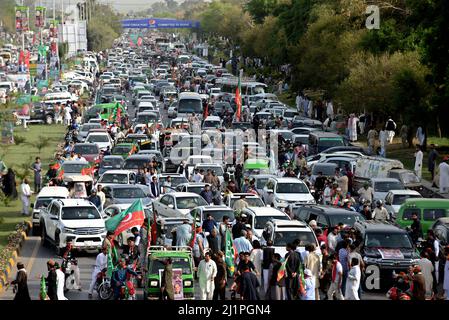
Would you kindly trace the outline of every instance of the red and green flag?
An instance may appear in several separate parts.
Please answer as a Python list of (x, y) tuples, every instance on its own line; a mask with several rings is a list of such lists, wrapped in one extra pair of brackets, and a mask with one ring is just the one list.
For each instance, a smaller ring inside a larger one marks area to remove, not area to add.
[(286, 265), (288, 260), (288, 256), (282, 263), (280, 269), (278, 270), (277, 277), (277, 282), (281, 281), (285, 276), (286, 272)]
[(195, 214), (193, 218), (192, 229), (192, 234), (191, 238), (189, 242), (189, 246), (192, 248), (193, 248), (196, 240), (196, 228), (197, 214), (198, 210), (195, 210)]
[(225, 248), (225, 262), (230, 275), (232, 277), (235, 271), (235, 260), (237, 255), (237, 251), (233, 243), (232, 235), (230, 230), (227, 227), (225, 237), (226, 237)]
[(135, 226), (139, 225), (139, 226), (143, 225), (145, 217), (142, 200), (138, 199), (126, 210), (122, 211), (121, 213), (114, 216), (109, 219), (105, 223), (106, 229), (109, 231), (114, 232), (115, 237), (116, 236), (129, 229)]
[(107, 254), (107, 269), (106, 274), (109, 279), (112, 277), (112, 274), (114, 270), (113, 255), (116, 254), (116, 250), (114, 246), (113, 249), (109, 248), (109, 252)]
[(242, 104), (241, 89), (241, 81), (240, 76), (239, 74), (238, 81), (238, 85), (236, 89), (235, 98), (235, 102), (237, 106), (236, 116), (238, 121), (240, 121), (241, 115)]

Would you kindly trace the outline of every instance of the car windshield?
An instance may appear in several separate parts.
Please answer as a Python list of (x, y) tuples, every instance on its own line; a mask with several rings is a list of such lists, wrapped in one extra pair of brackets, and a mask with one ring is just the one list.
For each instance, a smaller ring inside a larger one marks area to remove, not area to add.
[(130, 152), (132, 148), (132, 146), (115, 146), (112, 150), (112, 154), (126, 154)]
[(312, 175), (318, 175), (318, 172), (322, 172), (323, 176), (333, 176), (335, 173), (335, 169), (337, 168), (336, 164), (335, 166), (331, 165), (324, 165), (316, 164), (313, 168)]
[(158, 117), (154, 114), (149, 114), (147, 115), (138, 115), (137, 120), (136, 118), (136, 123), (145, 123), (156, 122)]
[(103, 159), (100, 165), (101, 168), (109, 168), (120, 169), (123, 163), (123, 160), (116, 158), (118, 159)]
[(410, 249), (413, 247), (409, 237), (406, 233), (381, 233), (375, 232), (377, 233), (367, 233), (365, 241), (365, 247), (371, 247), (378, 248), (376, 247), (385, 248), (406, 248)]
[(95, 207), (91, 206), (87, 207), (63, 207), (62, 210), (62, 215), (61, 219), (64, 220), (72, 220), (93, 219), (99, 219), (101, 218), (98, 211)]
[(330, 222), (331, 226), (335, 226), (341, 223), (348, 226), (353, 226), (357, 220), (362, 221), (366, 219), (361, 215), (357, 214), (331, 214), (330, 216), (329, 214), (330, 220)]
[(138, 187), (134, 188), (120, 188), (114, 189), (114, 198), (144, 198), (145, 196), (145, 192), (144, 194), (143, 190)]
[(208, 157), (204, 157), (206, 158), (200, 157), (202, 158), (191, 158), (188, 160), (188, 164), (191, 165), (195, 165), (199, 163), (210, 163), (212, 162), (210, 158)]
[(258, 178), (256, 181), (256, 189), (263, 189), (265, 186), (269, 178)]
[(85, 140), (88, 142), (109, 142), (109, 140), (107, 136), (105, 135), (91, 135)]
[(126, 169), (136, 169), (143, 168), (148, 164), (148, 160), (144, 159), (127, 159), (124, 164), (123, 168)]
[(308, 144), (308, 140), (309, 140), (308, 136), (300, 137), (302, 136), (296, 136), (294, 139), (294, 143)]
[(178, 104), (178, 113), (194, 113), (198, 114), (202, 112), (202, 104), (201, 100), (197, 99), (181, 99)]
[(126, 174), (115, 174), (109, 173), (111, 174), (105, 173), (100, 179), (98, 182), (101, 183), (105, 183), (124, 184), (128, 184), (128, 175)]
[(177, 208), (180, 209), (192, 209), (199, 206), (207, 206), (208, 204), (203, 198), (198, 196), (199, 197), (183, 197), (177, 198)]
[(82, 126), (80, 130), (80, 132), (87, 132), (92, 129), (100, 129), (101, 127), (101, 125), (99, 124), (86, 124), (82, 125)]
[(391, 190), (403, 190), (405, 189), (403, 185), (398, 181), (392, 181), (390, 182), (376, 182), (374, 187), (374, 191), (377, 192), (388, 192)]
[[(206, 214), (210, 214), (214, 219), (216, 222), (220, 222), (223, 220), (223, 216), (228, 216), (230, 221), (232, 221), (235, 219), (233, 210), (209, 210), (211, 211), (207, 211)], [(203, 216), (206, 217), (206, 215)]]
[(415, 174), (411, 172), (408, 172), (401, 175), (401, 178), (404, 184), (418, 183), (420, 182), (419, 178)]
[(290, 218), (286, 215), (277, 215), (273, 216), (256, 216), (255, 219), (255, 224), (254, 228), (257, 229), (262, 229), (265, 227), (266, 223), (272, 219), (283, 220), (290, 220)]
[(53, 199), (57, 199), (55, 198), (38, 198), (36, 201), (34, 208), (35, 209), (40, 209), (44, 207), (47, 207)]
[[(186, 275), (188, 275), (192, 274), (191, 263), (190, 265), (189, 260), (190, 259), (186, 258), (171, 257), (172, 261), (172, 268), (175, 269), (182, 269), (182, 273)], [(168, 256), (163, 258), (157, 259), (150, 259), (150, 266), (149, 271), (150, 269), (150, 274), (155, 274), (159, 275), (160, 271), (164, 270), (165, 264), (164, 266), (164, 262), (168, 257)]]
[(215, 171), (216, 175), (219, 176), (223, 176), (224, 172), (222, 168), (218, 166), (200, 166), (199, 169), (203, 169), (205, 173), (208, 170)]
[[(257, 197), (247, 197), (246, 199), (245, 197), (245, 202), (251, 207), (263, 207), (265, 206), (261, 199)], [(236, 201), (240, 199), (240, 197), (235, 197), (237, 198), (231, 198), (230, 205), (228, 205), (232, 208), (235, 202)]]
[[(188, 183), (188, 179), (184, 176), (174, 176), (176, 177), (171, 176), (171, 186), (174, 187), (175, 187), (182, 183)], [(167, 177), (169, 176), (163, 176), (159, 178), (159, 182), (162, 184), (167, 181)]]
[(309, 244), (315, 244), (316, 246), (316, 241), (314, 237), (312, 232), (305, 232), (287, 231), (283, 231), (281, 232), (275, 232), (274, 236), (274, 240), (273, 242), (274, 246), (285, 246), (289, 243), (293, 243), (295, 240), (299, 239), (300, 243), (299, 242), (299, 247), (303, 247)]
[(99, 153), (99, 149), (97, 145), (93, 144), (94, 145), (75, 145), (73, 151), (77, 154), (97, 154)]
[(309, 193), (309, 192), (305, 184), (303, 183), (278, 183), (276, 187), (276, 193)]
[(323, 150), (331, 147), (340, 146), (344, 146), (344, 143), (342, 138), (322, 138), (320, 139), (319, 140), (319, 145)]
[(418, 195), (395, 195), (393, 199), (393, 205), (401, 205), (407, 200), (405, 199), (414, 198), (419, 198), (422, 196)]
[(187, 189), (188, 192), (191, 192), (199, 195), (204, 188), (205, 187), (199, 186), (189, 186)]
[(85, 168), (89, 166), (86, 164), (81, 164), (83, 163), (78, 164), (72, 163), (74, 164), (63, 163), (63, 169), (64, 173), (81, 173), (81, 171), (84, 167)]

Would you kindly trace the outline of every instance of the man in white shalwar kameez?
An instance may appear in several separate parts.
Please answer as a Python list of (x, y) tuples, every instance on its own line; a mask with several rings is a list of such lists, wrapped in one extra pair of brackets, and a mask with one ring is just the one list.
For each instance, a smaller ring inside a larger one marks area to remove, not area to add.
[(200, 292), (200, 300), (212, 300), (215, 287), (214, 283), (214, 279), (217, 274), (217, 268), (216, 263), (212, 260), (209, 252), (205, 252), (205, 259), (200, 262), (198, 266), (198, 273)]
[(92, 274), (92, 280), (89, 289), (88, 293), (90, 298), (92, 297), (93, 289), (97, 280), (97, 276), (103, 269), (107, 268), (107, 250), (108, 250), (106, 246), (102, 247), (102, 252), (98, 254), (96, 258), (96, 262)]
[(439, 166), (439, 183), (440, 193), (448, 193), (449, 191), (449, 164), (447, 163), (449, 160), (449, 156), (445, 156)]
[(64, 293), (65, 279), (65, 275), (63, 271), (61, 269), (58, 263), (55, 263), (56, 274), (57, 278), (56, 280), (57, 292), (57, 296), (58, 300), (69, 300), (65, 297)]
[(361, 273), (359, 265), (359, 261), (358, 258), (353, 258), (351, 261), (351, 268), (348, 274), (346, 283), (345, 292), (345, 300), (360, 300), (358, 293), (359, 287), (360, 285)]
[(423, 157), (423, 153), (420, 146), (418, 146), (416, 147), (415, 160), (415, 164), (414, 169), (415, 173), (419, 178), (420, 180), (422, 177), (422, 171)]
[(357, 141), (357, 121), (359, 120), (356, 116), (355, 118), (355, 114), (351, 114), (349, 119), (348, 121), (349, 139), (351, 142), (356, 141)]

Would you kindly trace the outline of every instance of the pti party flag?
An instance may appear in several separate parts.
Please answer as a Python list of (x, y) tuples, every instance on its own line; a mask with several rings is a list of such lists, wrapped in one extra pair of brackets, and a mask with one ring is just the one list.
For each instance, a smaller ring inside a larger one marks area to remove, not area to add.
[(41, 275), (40, 289), (39, 294), (39, 299), (42, 300), (49, 300), (47, 293), (46, 286), (45, 278), (44, 275)]
[(132, 227), (143, 224), (145, 216), (143, 208), (143, 204), (141, 199), (138, 199), (126, 210), (112, 217), (105, 222), (106, 228), (109, 231), (114, 232), (115, 237), (116, 236), (129, 229)]
[(143, 40), (140, 36), (137, 40), (137, 44), (139, 47), (142, 46), (143, 42)]
[(237, 110), (236, 117), (237, 115), (237, 120), (240, 121), (241, 115), (242, 104), (241, 91), (241, 84), (240, 75), (239, 73), (238, 81), (238, 85), (236, 89), (235, 98), (235, 102), (237, 106)]
[(278, 269), (277, 278), (277, 282), (281, 281), (285, 276), (286, 269), (286, 265), (289, 257), (286, 257), (288, 258), (284, 260), (284, 263), (283, 261), (279, 270)]
[(298, 291), (300, 295), (304, 295), (306, 293), (305, 289), (306, 285), (305, 283), (304, 272), (300, 264), (299, 269), (299, 286)]
[(150, 230), (150, 240), (148, 241), (148, 245), (152, 244), (156, 244), (157, 236), (157, 227), (156, 216), (156, 212), (153, 212), (153, 219)]
[(107, 269), (106, 274), (109, 279), (113, 276), (112, 275), (114, 268), (113, 260), (112, 256), (112, 252), (111, 248), (109, 248), (109, 252), (107, 254)]
[(226, 237), (225, 248), (225, 262), (230, 275), (232, 277), (235, 271), (235, 263), (234, 265), (235, 258), (237, 254), (235, 246), (234, 246), (231, 232), (227, 227), (225, 237)]
[(197, 214), (198, 210), (195, 210), (195, 214), (193, 218), (192, 229), (192, 234), (191, 238), (189, 242), (189, 246), (192, 248), (193, 248), (196, 240), (196, 226)]

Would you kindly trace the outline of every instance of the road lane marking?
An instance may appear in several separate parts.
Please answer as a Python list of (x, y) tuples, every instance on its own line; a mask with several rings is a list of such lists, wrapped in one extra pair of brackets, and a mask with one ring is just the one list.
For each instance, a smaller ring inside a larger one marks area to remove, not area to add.
[(33, 248), (32, 254), (28, 262), (27, 268), (26, 268), (29, 273), (30, 274), (37, 254), (39, 250), (41, 239), (42, 238), (38, 238), (38, 239), (36, 242), (34, 249)]

